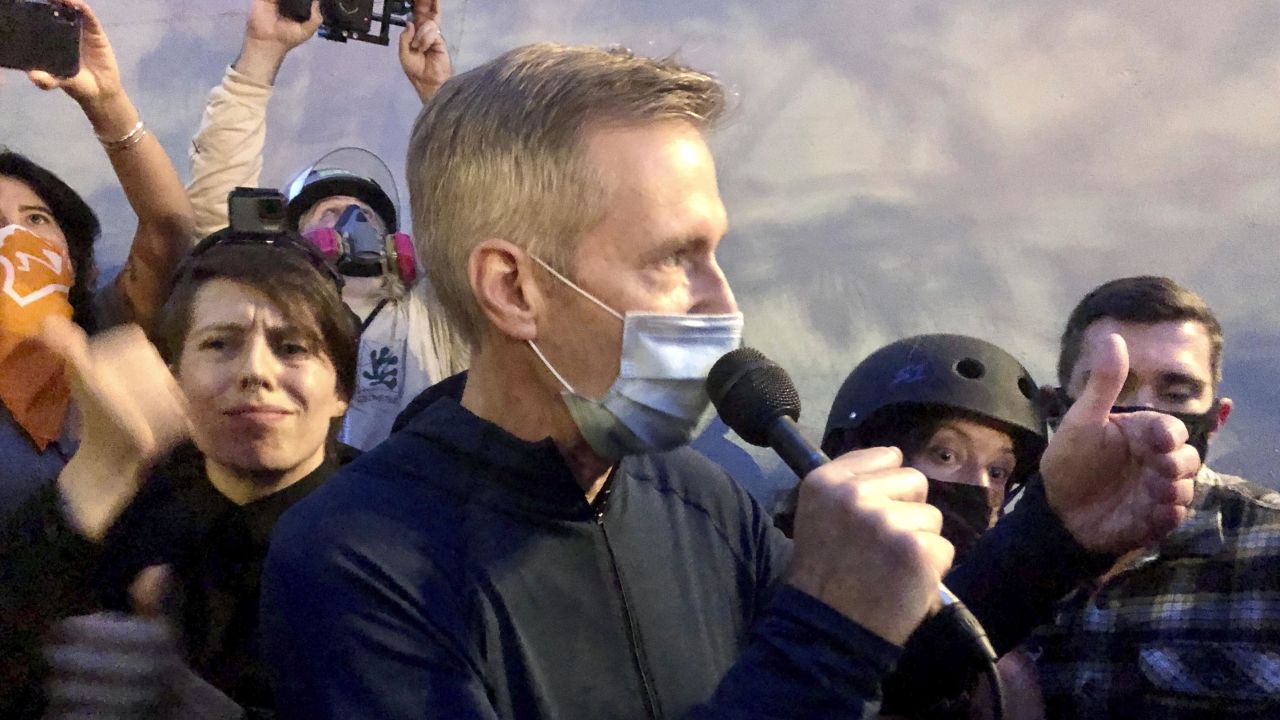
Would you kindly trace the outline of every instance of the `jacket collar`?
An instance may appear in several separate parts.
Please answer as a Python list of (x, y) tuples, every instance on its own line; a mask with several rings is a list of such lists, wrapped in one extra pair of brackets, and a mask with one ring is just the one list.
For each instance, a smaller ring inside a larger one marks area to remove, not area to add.
[(516, 437), (497, 425), (478, 417), (459, 403), (466, 379), (464, 374), (438, 383), (416, 398), (397, 421), (406, 432), (443, 448), (473, 468), (464, 481), (472, 484), (467, 490), (472, 497), (505, 505), (513, 504), (536, 512), (567, 519), (583, 519), (593, 517), (611, 491), (613, 476), (598, 495), (596, 503), (590, 505), (562, 454), (550, 438), (529, 442)]

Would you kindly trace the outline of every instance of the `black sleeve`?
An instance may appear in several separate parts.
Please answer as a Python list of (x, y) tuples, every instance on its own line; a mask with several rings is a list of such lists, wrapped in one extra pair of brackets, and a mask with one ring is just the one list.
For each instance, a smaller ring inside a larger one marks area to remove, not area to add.
[[(1015, 509), (981, 537), (964, 564), (953, 569), (943, 580), (981, 623), (998, 655), (1003, 655), (1021, 643), (1034, 628), (1049, 621), (1055, 603), (1082, 582), (1103, 573), (1115, 560), (1115, 556), (1093, 553), (1080, 546), (1048, 505), (1042, 482), (1037, 478), (1027, 489)], [(944, 621), (930, 617), (909, 639), (897, 669), (885, 682), (885, 710), (899, 713), (918, 712), (964, 693), (982, 667), (968, 658), (972, 655), (964, 639)]]
[(94, 611), (96, 603), (92, 589), (92, 578), (98, 563), (99, 547), (85, 538), (69, 525), (62, 512), (62, 500), (56, 483), (50, 482), (0, 525), (0, 718), (38, 717), (42, 711), (41, 679), (45, 667), (41, 654), (46, 634), (61, 618)]
[(388, 527), (371, 517), (367, 526), (352, 523), (338, 529), (332, 521), (315, 526), (304, 515), (288, 511), (274, 529), (264, 571), (260, 615), (262, 626), (263, 656), (273, 672), (276, 713), (283, 720), (405, 720), (436, 717), (482, 720), (497, 720), (498, 715), (488, 699), (486, 684), (457, 633), (462, 613), (447, 590), (452, 584), (424, 557), (425, 583), (441, 589), (429, 605), (415, 601), (414, 585), (386, 567)]
[(709, 701), (686, 715), (686, 720), (726, 720), (831, 717), (872, 717), (878, 706), (881, 680), (899, 656), (900, 649), (851, 621), (817, 599), (785, 583), (779, 587), (767, 611), (753, 629), (750, 640)]
[(970, 559), (946, 575), (944, 582), (966, 605), (983, 626), (997, 653), (1002, 655), (1020, 644), (1034, 628), (1050, 620), (1053, 605), (1079, 584), (1106, 571), (1117, 559), (1115, 555), (1090, 552), (1078, 543), (1049, 506), (1042, 482), (1036, 477), (1012, 512), (1000, 520), (993, 529), (984, 534), (971, 552)]
[(770, 520), (769, 515), (744, 493), (754, 547), (756, 588), (750, 636), (740, 655), (719, 683), (712, 699), (686, 714), (686, 720), (733, 720), (873, 716), (880, 697), (880, 683), (900, 655), (900, 648), (880, 638), (817, 599), (780, 580), (791, 557), (792, 544)]

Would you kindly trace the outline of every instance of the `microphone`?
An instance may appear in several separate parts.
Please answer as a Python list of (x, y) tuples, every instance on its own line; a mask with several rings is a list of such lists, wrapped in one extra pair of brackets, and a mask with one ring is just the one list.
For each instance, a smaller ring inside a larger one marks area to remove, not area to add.
[(800, 398), (793, 382), (783, 369), (754, 348), (742, 347), (723, 355), (709, 371), (706, 385), (709, 397), (723, 421), (749, 444), (772, 448), (798, 477), (803, 478), (816, 468), (831, 460), (801, 434), (796, 424), (801, 410)]
[[(800, 401), (797, 389), (787, 372), (755, 348), (741, 347), (723, 355), (709, 371), (706, 386), (708, 394), (721, 419), (745, 441), (753, 445), (772, 448), (801, 480), (830, 459), (799, 432), (796, 422), (800, 414)], [(974, 652), (986, 665), (993, 684), (995, 717), (1003, 716), (1003, 691), (994, 664), (997, 657), (981, 625), (945, 585), (939, 584), (940, 615), (952, 615), (948, 622), (968, 639)]]

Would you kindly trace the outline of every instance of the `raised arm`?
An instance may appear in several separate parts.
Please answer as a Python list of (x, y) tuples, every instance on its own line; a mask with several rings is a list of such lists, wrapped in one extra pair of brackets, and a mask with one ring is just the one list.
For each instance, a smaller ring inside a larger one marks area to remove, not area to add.
[(439, 0), (415, 0), (413, 8), (413, 22), (407, 25), (399, 40), (399, 57), (405, 75), (424, 104), (452, 74), (452, 64), (440, 26)]
[(88, 342), (82, 330), (60, 317), (48, 320), (41, 340), (70, 367), (75, 401), (83, 416), (85, 430), (79, 450), (57, 479), (13, 514), (0, 520), (0, 689), (0, 717), (25, 717), (40, 703), (40, 650), (50, 629), (62, 618), (99, 609), (101, 582), (98, 573), (104, 560), (101, 540), (138, 491), (148, 464), (185, 433), (186, 424), (180, 392), (160, 357), (135, 326), (103, 332)]
[(45, 90), (60, 87), (80, 105), (104, 148), (138, 223), (126, 266), (110, 290), (96, 303), (102, 324), (136, 322), (148, 329), (165, 297), (172, 270), (193, 244), (193, 213), (178, 175), (162, 145), (146, 127), (123, 87), (114, 53), (102, 24), (84, 0), (60, 0), (83, 14), (80, 72), (72, 78), (61, 79), (37, 70), (28, 74), (33, 83)]
[(227, 225), (227, 195), (236, 186), (258, 186), (263, 164), (267, 108), (277, 75), (287, 54), (314, 35), (322, 20), (318, 2), (313, 2), (310, 19), (303, 24), (280, 16), (276, 0), (253, 0), (240, 53), (228, 70), (221, 84), (211, 91), (201, 122), (190, 149), (191, 179), (186, 190), (195, 211), (197, 236), (203, 237)]

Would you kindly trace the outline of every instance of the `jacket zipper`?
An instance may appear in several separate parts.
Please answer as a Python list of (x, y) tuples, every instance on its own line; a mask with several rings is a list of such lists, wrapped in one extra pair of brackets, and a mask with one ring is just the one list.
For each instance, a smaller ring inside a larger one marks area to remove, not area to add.
[(604, 521), (604, 514), (608, 499), (608, 487), (597, 501), (596, 522), (600, 528), (609, 559), (615, 586), (620, 598), (626, 633), (634, 665), (640, 679), (644, 693), (645, 716), (653, 720), (658, 720), (657, 705), (652, 684), (641, 656), (638, 634), (614, 551)]

